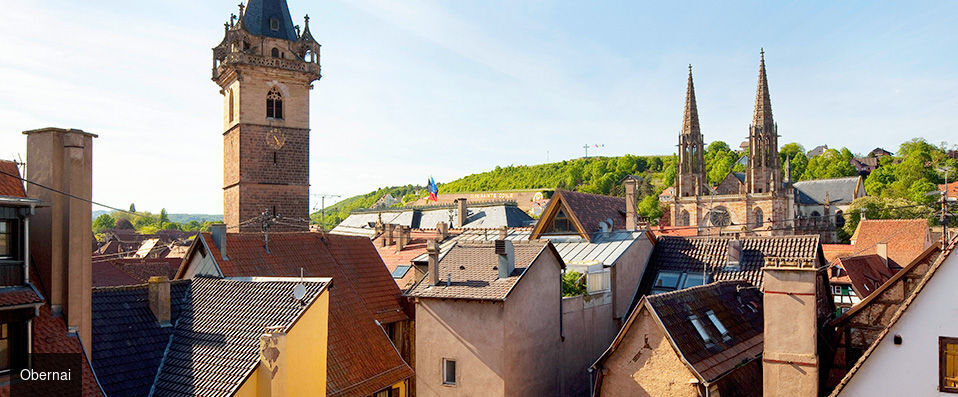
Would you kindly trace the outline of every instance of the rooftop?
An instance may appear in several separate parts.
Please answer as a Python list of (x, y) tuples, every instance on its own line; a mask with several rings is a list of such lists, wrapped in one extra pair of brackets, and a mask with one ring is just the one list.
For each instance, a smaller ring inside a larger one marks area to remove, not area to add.
[(859, 176), (840, 178), (811, 180), (792, 183), (795, 190), (795, 196), (798, 203), (807, 205), (812, 204), (816, 204), (825, 205), (827, 200), (829, 205), (845, 205), (849, 204), (857, 197), (859, 185), (862, 183)]

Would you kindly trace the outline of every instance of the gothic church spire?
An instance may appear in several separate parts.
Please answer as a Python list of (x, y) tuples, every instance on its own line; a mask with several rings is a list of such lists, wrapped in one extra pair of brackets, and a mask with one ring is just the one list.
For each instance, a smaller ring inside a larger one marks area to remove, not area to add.
[(697, 111), (692, 72), (692, 66), (689, 64), (689, 73), (687, 87), (687, 93), (683, 120), (682, 135), (701, 135)]
[(772, 113), (771, 104), (764, 58), (764, 48), (761, 52), (760, 68), (753, 120), (753, 125), (760, 126), (771, 125), (774, 123)]

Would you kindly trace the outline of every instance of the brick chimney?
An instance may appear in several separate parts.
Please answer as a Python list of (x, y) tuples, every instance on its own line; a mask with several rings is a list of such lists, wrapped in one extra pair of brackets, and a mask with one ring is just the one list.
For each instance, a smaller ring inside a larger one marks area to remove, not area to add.
[[(28, 183), (26, 191), (29, 197), (41, 200), (50, 206), (37, 208), (33, 218), (29, 237), (35, 248), (32, 253), (43, 285), (48, 288), (48, 299), (55, 314), (63, 313), (67, 327), (77, 329), (86, 353), (91, 353), (91, 310), (92, 258), (90, 254), (92, 243), (92, 211), (91, 202), (74, 198)], [(92, 197), (92, 144), (97, 135), (74, 129), (44, 128), (22, 132), (27, 136), (27, 165), (25, 179), (89, 201)]]
[(394, 232), (396, 225), (392, 224), (385, 224), (385, 231), (384, 246), (390, 246), (394, 244)]
[(448, 236), (448, 232), (449, 224), (445, 222), (441, 222), (437, 224), (437, 229), (438, 233), (439, 241), (441, 241), (445, 240)]
[(764, 269), (764, 302), (763, 306), (764, 318), (763, 391), (765, 397), (780, 396), (818, 396), (819, 373), (817, 298), (818, 291), (817, 284), (819, 272), (814, 263), (801, 263), (778, 261), (773, 258), (768, 258)]
[(457, 214), (456, 219), (456, 228), (461, 229), (467, 222), (468, 215), (467, 206), (467, 202), (466, 198), (460, 198), (455, 200)]
[(222, 260), (228, 260), (227, 251), (227, 227), (225, 223), (217, 223), (212, 225), (211, 226), (211, 237), (213, 242), (217, 248), (220, 252)]
[(427, 243), (426, 248), (428, 256), (427, 275), (427, 285), (437, 285), (439, 281), (439, 272), (438, 268), (439, 258), (439, 243), (435, 240), (428, 240)]
[(876, 254), (879, 256), (887, 268), (888, 265), (888, 257), (887, 242), (880, 242), (875, 244)]
[(499, 278), (501, 279), (510, 277), (515, 267), (514, 247), (512, 241), (499, 239), (495, 241), (495, 252), (498, 257), (498, 262), (497, 266)]
[(257, 381), (257, 395), (267, 397), (287, 395), (287, 381), (289, 370), (287, 339), (287, 334), (279, 327), (269, 327), (260, 337), (260, 369)]
[(170, 280), (164, 276), (153, 276), (148, 279), (149, 295), (149, 305), (150, 309), (157, 321), (162, 326), (171, 326), (171, 308), (170, 285)]
[(408, 242), (410, 235), (410, 228), (406, 226), (398, 226), (398, 243), (397, 250), (401, 250), (405, 248), (405, 247)]
[(638, 230), (637, 205), (637, 196), (636, 196), (638, 180), (630, 175), (624, 181), (626, 208), (626, 230), (633, 231)]

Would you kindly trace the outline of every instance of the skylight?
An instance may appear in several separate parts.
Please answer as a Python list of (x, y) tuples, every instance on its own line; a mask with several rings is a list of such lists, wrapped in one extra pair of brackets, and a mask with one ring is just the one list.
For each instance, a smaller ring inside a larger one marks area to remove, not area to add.
[(711, 343), (711, 338), (710, 338), (701, 321), (696, 315), (691, 315), (693, 316), (689, 316), (689, 321), (690, 320), (704, 342)]
[(725, 340), (730, 339), (729, 335), (727, 330), (721, 322), (717, 317), (713, 311), (710, 310), (705, 313), (709, 319), (715, 327), (720, 333)]

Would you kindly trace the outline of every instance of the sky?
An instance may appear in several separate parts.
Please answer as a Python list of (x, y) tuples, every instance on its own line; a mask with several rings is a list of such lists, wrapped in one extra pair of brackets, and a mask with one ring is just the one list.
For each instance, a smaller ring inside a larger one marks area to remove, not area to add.
[[(734, 147), (746, 138), (754, 104), (760, 49), (765, 49), (772, 104), (782, 143), (797, 142), (809, 149), (822, 144), (863, 154), (878, 146), (895, 151), (901, 142), (918, 136), (934, 143), (958, 143), (958, 76), (958, 1), (879, 2), (847, 1), (740, 2), (524, 1), (384, 1), (288, 0), (295, 24), (309, 13), (311, 33), (321, 42), (322, 78), (311, 92), (310, 191), (314, 208), (323, 194), (347, 197), (385, 186), (425, 183), (430, 175), (441, 183), (499, 166), (535, 164), (584, 156), (583, 145), (605, 145), (589, 155), (673, 154), (681, 124), (688, 68), (692, 64), (701, 126), (706, 142), (722, 140)], [(222, 98), (211, 79), (212, 49), (223, 38), (223, 24), (237, 9), (237, 0), (95, 1), (2, 0), (5, 18), (0, 31), (0, 159), (25, 158), (26, 142), (20, 131), (50, 126), (81, 129), (95, 134), (93, 199), (113, 206), (174, 213), (222, 213)]]

